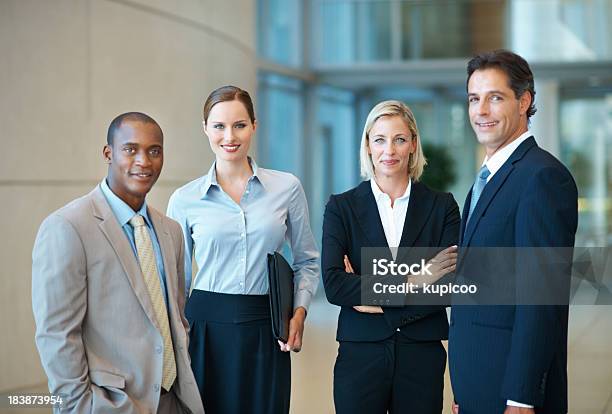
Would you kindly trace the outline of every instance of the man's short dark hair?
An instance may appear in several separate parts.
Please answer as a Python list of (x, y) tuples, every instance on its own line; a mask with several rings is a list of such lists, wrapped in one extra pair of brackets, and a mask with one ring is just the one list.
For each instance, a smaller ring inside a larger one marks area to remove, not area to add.
[(146, 114), (139, 112), (128, 112), (119, 115), (113, 119), (108, 128), (107, 135), (107, 144), (112, 147), (113, 143), (114, 137), (117, 131), (121, 126), (123, 122), (128, 121), (135, 121), (145, 123), (149, 123), (153, 124), (157, 126), (159, 130), (161, 138), (163, 139), (163, 133), (158, 123), (151, 117)]
[(492, 68), (500, 69), (509, 77), (509, 86), (514, 92), (517, 99), (521, 97), (526, 92), (530, 93), (531, 97), (531, 104), (526, 113), (528, 119), (537, 112), (535, 105), (535, 91), (533, 74), (526, 60), (520, 56), (508, 50), (501, 49), (483, 53), (474, 57), (468, 62), (466, 88), (472, 74), (477, 70), (482, 70)]

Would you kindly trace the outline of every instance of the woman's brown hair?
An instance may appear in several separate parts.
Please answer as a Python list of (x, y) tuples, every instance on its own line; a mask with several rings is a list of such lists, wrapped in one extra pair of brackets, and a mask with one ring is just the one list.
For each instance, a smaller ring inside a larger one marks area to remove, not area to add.
[(240, 101), (245, 107), (252, 123), (256, 122), (255, 121), (254, 107), (250, 96), (248, 92), (235, 86), (227, 85), (216, 89), (212, 92), (210, 94), (206, 100), (203, 109), (203, 117), (204, 123), (206, 123), (211, 110), (217, 103), (236, 100)]

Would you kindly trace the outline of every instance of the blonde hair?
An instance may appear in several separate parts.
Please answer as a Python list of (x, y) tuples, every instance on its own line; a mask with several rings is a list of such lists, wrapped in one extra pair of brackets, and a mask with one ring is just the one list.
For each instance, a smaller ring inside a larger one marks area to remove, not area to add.
[(416, 142), (416, 148), (414, 152), (410, 154), (408, 166), (408, 174), (413, 181), (419, 181), (427, 162), (422, 150), (421, 142), (415, 118), (412, 112), (407, 105), (402, 102), (394, 100), (389, 100), (378, 103), (370, 112), (367, 117), (362, 136), (360, 147), (360, 164), (361, 176), (366, 179), (370, 179), (374, 178), (374, 168), (371, 156), (368, 152), (369, 134), (375, 122), (382, 117), (389, 116), (399, 116), (406, 121), (412, 137)]

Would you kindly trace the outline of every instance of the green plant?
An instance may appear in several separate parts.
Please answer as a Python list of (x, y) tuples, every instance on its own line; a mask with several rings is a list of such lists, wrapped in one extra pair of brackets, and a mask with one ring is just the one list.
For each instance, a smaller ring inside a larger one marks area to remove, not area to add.
[(456, 180), (455, 163), (445, 146), (429, 144), (423, 144), (423, 151), (427, 160), (427, 165), (420, 180), (431, 188), (441, 191), (448, 191), (448, 189)]

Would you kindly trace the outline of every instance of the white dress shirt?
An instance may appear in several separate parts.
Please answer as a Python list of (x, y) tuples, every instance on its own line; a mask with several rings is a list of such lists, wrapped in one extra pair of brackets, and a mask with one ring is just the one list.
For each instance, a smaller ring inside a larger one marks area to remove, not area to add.
[(486, 165), (491, 174), (487, 178), (487, 184), (495, 174), (509, 158), (518, 147), (527, 139), (532, 136), (531, 130), (527, 130), (526, 132), (521, 135), (515, 140), (506, 146), (499, 150), (489, 158), (488, 155), (485, 159), (482, 165)]
[(406, 214), (409, 202), (411, 187), (411, 181), (410, 179), (403, 195), (395, 200), (392, 207), (390, 197), (385, 193), (381, 191), (374, 179), (370, 179), (371, 187), (375, 199), (387, 242), (391, 250), (394, 260), (397, 254), (397, 248), (400, 243), (405, 221)]
[[(486, 165), (491, 174), (487, 178), (487, 183), (491, 180), (494, 175), (502, 166), (519, 146), (527, 139), (532, 136), (531, 130), (528, 130), (515, 140), (503, 148), (498, 151), (489, 158), (487, 155), (482, 165)], [(507, 405), (526, 408), (534, 408), (530, 405), (521, 403), (511, 400), (507, 400)]]

